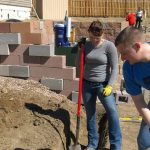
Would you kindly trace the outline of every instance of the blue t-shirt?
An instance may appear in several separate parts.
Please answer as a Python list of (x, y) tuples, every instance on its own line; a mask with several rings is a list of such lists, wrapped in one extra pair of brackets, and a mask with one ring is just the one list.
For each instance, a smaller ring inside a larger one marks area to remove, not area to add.
[(123, 74), (125, 82), (126, 90), (130, 95), (134, 96), (138, 95), (142, 93), (142, 89), (141, 89), (142, 87), (146, 89), (150, 90), (150, 62), (145, 62), (147, 63), (142, 62), (134, 64), (131, 65), (128, 61), (125, 61), (124, 65), (123, 66)]

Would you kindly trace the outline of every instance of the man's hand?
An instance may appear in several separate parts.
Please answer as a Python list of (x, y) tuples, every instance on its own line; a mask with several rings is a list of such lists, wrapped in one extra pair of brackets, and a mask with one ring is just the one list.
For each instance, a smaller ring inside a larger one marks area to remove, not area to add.
[(103, 90), (103, 95), (105, 96), (109, 96), (110, 95), (112, 91), (112, 87), (109, 85), (107, 85)]

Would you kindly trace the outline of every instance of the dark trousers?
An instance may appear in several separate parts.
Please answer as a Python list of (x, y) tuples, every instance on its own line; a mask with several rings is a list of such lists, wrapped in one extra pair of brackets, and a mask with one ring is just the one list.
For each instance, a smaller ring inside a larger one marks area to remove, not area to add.
[(140, 28), (142, 20), (142, 17), (136, 17), (136, 22), (135, 26), (136, 28)]

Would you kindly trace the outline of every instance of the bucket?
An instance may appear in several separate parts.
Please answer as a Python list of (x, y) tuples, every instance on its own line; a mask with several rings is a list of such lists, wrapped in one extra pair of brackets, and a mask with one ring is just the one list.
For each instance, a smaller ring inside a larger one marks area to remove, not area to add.
[(57, 24), (54, 26), (55, 32), (55, 40), (56, 46), (61, 46), (65, 45), (65, 28), (64, 24)]

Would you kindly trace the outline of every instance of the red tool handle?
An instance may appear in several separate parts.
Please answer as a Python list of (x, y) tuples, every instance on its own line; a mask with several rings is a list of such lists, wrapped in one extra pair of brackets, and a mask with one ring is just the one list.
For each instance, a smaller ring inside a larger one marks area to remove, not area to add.
[(84, 62), (84, 45), (81, 45), (80, 58), (80, 71), (79, 84), (79, 88), (78, 101), (77, 116), (80, 117), (81, 110), (81, 106), (82, 94), (82, 88), (83, 76)]

